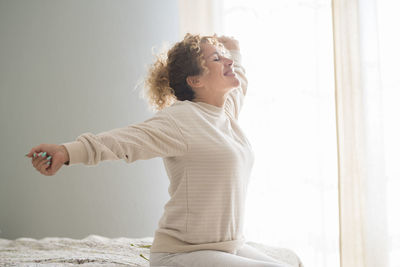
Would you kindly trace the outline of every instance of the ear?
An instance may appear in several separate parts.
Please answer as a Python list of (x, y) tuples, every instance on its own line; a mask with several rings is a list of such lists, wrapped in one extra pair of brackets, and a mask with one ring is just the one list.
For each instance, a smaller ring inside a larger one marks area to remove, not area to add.
[(202, 87), (202, 84), (199, 76), (188, 76), (186, 79), (187, 84), (191, 87), (194, 88)]

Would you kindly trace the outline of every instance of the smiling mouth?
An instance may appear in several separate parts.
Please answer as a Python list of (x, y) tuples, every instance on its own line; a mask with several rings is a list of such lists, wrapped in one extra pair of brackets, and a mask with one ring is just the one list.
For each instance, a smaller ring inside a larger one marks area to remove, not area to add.
[(223, 76), (235, 76), (236, 75), (234, 71), (233, 70), (229, 70), (223, 74), (225, 75)]

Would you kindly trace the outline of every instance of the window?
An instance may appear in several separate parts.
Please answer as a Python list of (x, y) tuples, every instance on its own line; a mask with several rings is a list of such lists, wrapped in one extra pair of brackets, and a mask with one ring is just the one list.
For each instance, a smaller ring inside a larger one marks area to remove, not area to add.
[(258, 1), (250, 0), (224, 0), (221, 5), (222, 19), (220, 27), (223, 34), (236, 37), (240, 42), (243, 58), (249, 81), (249, 87), (246, 103), (241, 113), (240, 122), (252, 144), (256, 159), (249, 188), (246, 213), (245, 234), (247, 239), (273, 246), (290, 248), (298, 254), (305, 266), (316, 266), (335, 267), (339, 266), (339, 233), (337, 176), (337, 150), (336, 139), (332, 19), (330, 1), (303, 0)]

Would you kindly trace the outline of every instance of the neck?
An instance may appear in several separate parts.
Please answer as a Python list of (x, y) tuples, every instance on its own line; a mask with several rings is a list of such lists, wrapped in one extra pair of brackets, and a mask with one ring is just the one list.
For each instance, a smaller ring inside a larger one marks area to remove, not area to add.
[(227, 98), (218, 98), (220, 99), (214, 98), (210, 99), (200, 98), (196, 98), (192, 100), (195, 102), (201, 102), (216, 106), (216, 107), (220, 107), (220, 108), (224, 106), (225, 100)]
[(206, 96), (197, 96), (192, 100), (195, 102), (201, 102), (216, 106), (221, 108), (223, 107), (228, 94), (227, 93), (221, 96), (210, 95)]

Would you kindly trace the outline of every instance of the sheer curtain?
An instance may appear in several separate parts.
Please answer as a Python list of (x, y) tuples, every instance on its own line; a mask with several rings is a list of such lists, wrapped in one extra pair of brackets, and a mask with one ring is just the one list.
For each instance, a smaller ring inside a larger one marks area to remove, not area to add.
[[(400, 35), (397, 34), (400, 23), (400, 17), (398, 12), (400, 9), (400, 1), (378, 0), (376, 1), (365, 1), (366, 6), (362, 5), (364, 11), (363, 16), (364, 22), (370, 21), (371, 11), (374, 19), (374, 31), (368, 30), (367, 23), (364, 28), (364, 33), (366, 36), (363, 40), (368, 39), (364, 43), (373, 43), (373, 46), (364, 48), (364, 55), (368, 55), (368, 52), (373, 55), (373, 60), (365, 56), (364, 64), (366, 71), (363, 79), (365, 83), (369, 82), (368, 77), (372, 76), (378, 78), (377, 82), (372, 84), (369, 95), (369, 99), (379, 99), (379, 109), (373, 108), (374, 116), (371, 120), (378, 120), (382, 130), (378, 132), (382, 141), (378, 144), (383, 152), (383, 168), (384, 172), (373, 177), (374, 181), (371, 186), (378, 184), (376, 193), (379, 195), (380, 201), (378, 202), (380, 206), (374, 206), (370, 209), (374, 209), (382, 210), (386, 212), (384, 220), (386, 229), (379, 228), (385, 235), (383, 240), (384, 244), (378, 247), (379, 250), (387, 249), (387, 266), (394, 267), (400, 266), (400, 157), (400, 107), (399, 103), (400, 99), (400, 70), (399, 66), (400, 58)], [(374, 145), (374, 140), (371, 138), (370, 146)], [(379, 85), (374, 88), (375, 83)]]
[[(374, 47), (375, 51), (374, 55), (380, 56), (374, 60), (376, 68), (372, 68), (371, 71), (379, 74), (380, 82), (380, 89), (379, 91), (382, 105), (378, 119), (382, 121), (383, 129), (383, 135), (384, 167), (385, 173), (380, 177), (376, 177), (377, 181), (383, 184), (384, 189), (382, 191), (387, 194), (382, 197), (384, 201), (379, 202), (385, 205), (384, 209), (387, 213), (386, 236), (386, 244), (384, 248), (387, 248), (388, 266), (393, 267), (400, 266), (400, 176), (400, 107), (399, 103), (400, 99), (400, 69), (399, 65), (400, 59), (400, 35), (397, 34), (400, 23), (400, 18), (399, 14), (400, 6), (400, 1), (382, 0), (370, 3), (370, 8), (375, 8), (376, 11), (375, 16), (376, 29), (375, 38), (377, 45)], [(368, 16), (364, 18), (368, 21)], [(369, 65), (367, 60), (366, 66)], [(371, 94), (371, 98), (375, 97)]]
[(185, 34), (189, 32), (193, 34), (212, 35), (221, 31), (221, 15), (222, 7), (221, 9), (222, 0), (180, 0), (178, 1), (180, 28), (180, 35), (182, 39)]
[(398, 118), (400, 111), (398, 103), (400, 86), (398, 63), (400, 59), (399, 52), (399, 37), (395, 33), (400, 22), (398, 14), (394, 13), (400, 6), (396, 1), (376, 0), (333, 0), (336, 78), (339, 163), (339, 180), (341, 243), (341, 267), (371, 267), (375, 266), (388, 267), (396, 267), (400, 265), (399, 226), (399, 190), (400, 168), (399, 143), (398, 139), (400, 127)]

